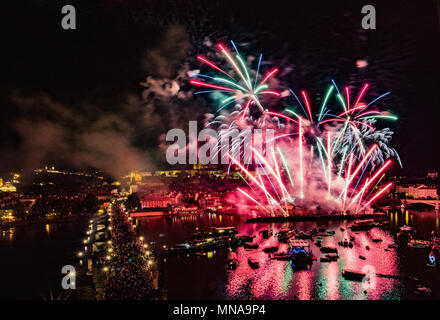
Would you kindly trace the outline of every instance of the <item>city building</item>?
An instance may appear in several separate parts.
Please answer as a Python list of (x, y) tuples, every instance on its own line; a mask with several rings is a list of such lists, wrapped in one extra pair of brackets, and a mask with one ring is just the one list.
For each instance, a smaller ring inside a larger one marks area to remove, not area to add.
[(7, 192), (16, 192), (16, 187), (10, 182), (6, 182), (0, 187), (0, 191)]
[(421, 184), (417, 184), (415, 185), (397, 185), (396, 188), (396, 193), (404, 193), (406, 198), (407, 197), (411, 197), (415, 199), (426, 199), (428, 198), (437, 199), (438, 195), (437, 194), (437, 190), (435, 186), (428, 186)]
[(131, 172), (127, 175), (123, 177), (124, 181), (129, 185), (135, 185), (150, 184), (156, 180), (160, 178), (189, 178), (197, 176), (212, 176), (218, 178), (225, 178), (240, 179), (239, 171), (234, 170), (230, 170), (229, 173), (223, 168), (218, 165), (204, 165), (197, 163), (190, 168), (186, 166), (177, 168), (170, 170), (141, 171)]
[(152, 194), (145, 196), (141, 201), (141, 206), (143, 209), (146, 208), (166, 208), (176, 203), (176, 199), (167, 195), (153, 194)]
[(15, 220), (15, 218), (13, 214), (13, 210), (11, 209), (4, 209), (0, 210), (0, 223), (3, 222), (10, 222)]
[(222, 208), (222, 200), (220, 196), (216, 195), (216, 196), (208, 194), (204, 194), (199, 197), (198, 201), (197, 201), (200, 207), (203, 208), (207, 210), (216, 211), (220, 208)]

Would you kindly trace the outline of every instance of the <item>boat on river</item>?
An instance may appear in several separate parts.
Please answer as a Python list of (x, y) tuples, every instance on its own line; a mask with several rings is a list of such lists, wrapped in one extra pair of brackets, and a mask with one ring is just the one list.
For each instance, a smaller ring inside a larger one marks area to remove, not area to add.
[(364, 231), (372, 229), (372, 228), (377, 226), (376, 222), (372, 219), (367, 219), (369, 220), (365, 220), (357, 221), (353, 222), (348, 228), (349, 228), (353, 231)]
[(408, 243), (408, 247), (416, 249), (423, 249), (428, 248), (431, 246), (431, 242), (429, 241), (413, 239), (411, 239)]
[(342, 272), (342, 276), (347, 280), (358, 281), (362, 281), (366, 276), (366, 274), (347, 269), (344, 269)]
[(207, 251), (212, 250), (218, 248), (227, 247), (235, 243), (237, 241), (232, 238), (228, 237), (221, 238), (210, 238), (203, 240), (198, 240), (177, 244), (170, 248), (165, 249), (164, 252), (170, 254), (190, 253), (194, 252)]
[(270, 235), (270, 233), (268, 229), (263, 229), (265, 230), (260, 231), (260, 234), (262, 234), (263, 239), (268, 239)]
[(276, 235), (276, 238), (277, 236), (279, 242), (286, 242), (295, 235), (295, 230), (286, 228), (285, 229), (281, 229)]
[(278, 247), (274, 246), (271, 246), (263, 248), (263, 252), (268, 253), (274, 253), (278, 251)]
[(250, 236), (237, 234), (234, 238), (239, 245), (246, 243), (253, 242), (253, 240), (255, 236)]
[(310, 244), (306, 241), (302, 240), (298, 240), (289, 240), (289, 250), (288, 252), (292, 260), (292, 268), (295, 270), (299, 270), (308, 269), (313, 262), (313, 254), (310, 248)]
[(402, 235), (410, 236), (416, 233), (416, 229), (415, 228), (410, 226), (405, 225), (399, 228), (400, 232), (399, 231), (398, 236), (404, 236)]
[(259, 264), (258, 260), (252, 257), (249, 257), (248, 260), (248, 265), (253, 269), (257, 269), (259, 268)]
[(336, 247), (321, 247), (320, 250), (323, 253), (336, 253), (337, 255), (338, 251)]
[(302, 231), (296, 234), (295, 235), (295, 239), (312, 239), (312, 234), (310, 232), (306, 232)]
[(320, 259), (321, 262), (331, 262), (336, 261), (340, 258), (339, 257), (337, 253), (330, 253), (326, 254), (322, 257)]
[(259, 245), (255, 243), (244, 243), (243, 247), (246, 249), (258, 249)]
[(234, 235), (238, 233), (235, 227), (212, 227), (206, 230), (200, 230), (193, 233), (193, 237), (196, 238), (210, 238), (217, 237), (230, 236)]
[(269, 259), (280, 260), (290, 260), (291, 258), (291, 257), (288, 252), (281, 252), (277, 253), (275, 253), (269, 257), (271, 258)]
[(344, 241), (339, 241), (338, 244), (339, 246), (348, 247), (352, 248), (353, 247), (353, 243), (352, 242), (347, 240), (348, 239), (344, 239)]

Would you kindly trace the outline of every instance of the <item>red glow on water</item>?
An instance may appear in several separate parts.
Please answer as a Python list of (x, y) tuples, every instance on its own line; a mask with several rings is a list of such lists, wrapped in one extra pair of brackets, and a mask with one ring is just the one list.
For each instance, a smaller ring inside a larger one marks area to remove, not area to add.
[(340, 293), (339, 281), (340, 273), (338, 265), (333, 263), (329, 263), (324, 273), (325, 275), (327, 291), (327, 299), (330, 300), (336, 300), (340, 299), (340, 296), (339, 291)]
[[(401, 275), (403, 270), (409, 274), (427, 281), (434, 290), (438, 287), (438, 281), (432, 281), (433, 270), (426, 267), (427, 254), (417, 250), (409, 251), (402, 248), (387, 248), (395, 242), (395, 234), (405, 222), (405, 214), (400, 212), (392, 212), (388, 217), (392, 223), (389, 229), (375, 228), (368, 231), (354, 232), (347, 227), (352, 223), (348, 221), (313, 221), (289, 223), (246, 223), (231, 216), (210, 215), (186, 216), (172, 218), (172, 225), (169, 218), (139, 218), (139, 232), (147, 239), (156, 241), (159, 250), (164, 244), (168, 247), (189, 240), (195, 228), (206, 229), (212, 226), (236, 226), (238, 233), (254, 237), (253, 242), (259, 245), (259, 249), (247, 250), (242, 247), (233, 250), (238, 261), (237, 270), (225, 270), (228, 249), (219, 249), (214, 257), (208, 261), (207, 256), (202, 257), (194, 254), (178, 256), (167, 256), (166, 261), (161, 266), (166, 273), (165, 282), (169, 299), (263, 299), (282, 300), (305, 299), (328, 300), (332, 299), (355, 300), (362, 300), (415, 298), (413, 292), (402, 280), (377, 276), (375, 289), (364, 289), (361, 282), (345, 280), (341, 274), (342, 270), (349, 269), (359, 272), (369, 265), (374, 267), (376, 274), (396, 276)], [(313, 241), (310, 242), (313, 255), (317, 257), (310, 270), (298, 271), (292, 270), (290, 261), (272, 260), (262, 249), (269, 246), (278, 246), (278, 252), (284, 252), (287, 248), (287, 244), (278, 242), (274, 235), (282, 228), (288, 227), (303, 231), (322, 228), (335, 231), (335, 235), (330, 237), (322, 237), (322, 246), (337, 246), (339, 258), (336, 262), (327, 263), (319, 261), (323, 254)], [(438, 233), (438, 212), (409, 212), (415, 216), (409, 222), (416, 228), (421, 238), (428, 237), (435, 227)], [(355, 237), (352, 248), (339, 246), (338, 242), (351, 237)], [(247, 258), (252, 256), (261, 264), (258, 269), (250, 269)], [(264, 229), (270, 230), (271, 234), (268, 239), (264, 239), (260, 232)], [(372, 239), (382, 239), (377, 243)], [(404, 252), (412, 252), (409, 256)]]
[[(339, 259), (335, 262), (325, 263), (320, 261), (320, 249), (312, 244), (312, 252), (319, 257), (308, 270), (293, 271), (289, 261), (273, 260), (261, 249), (270, 246), (279, 246), (278, 253), (287, 250), (287, 243), (280, 243), (272, 236), (267, 239), (262, 238), (260, 231), (266, 228), (270, 225), (253, 225), (245, 224), (239, 227), (238, 232), (242, 234), (254, 235), (254, 243), (260, 244), (258, 249), (248, 250), (241, 248), (237, 248), (237, 258), (239, 262), (237, 269), (229, 272), (226, 288), (229, 298), (242, 299), (250, 296), (243, 296), (247, 291), (253, 299), (297, 299), (304, 300), (323, 299), (327, 300), (346, 299), (384, 299), (390, 290), (395, 290), (396, 280), (384, 278), (376, 278), (376, 289), (368, 290), (366, 294), (361, 282), (356, 282), (344, 280), (341, 274), (343, 269), (350, 269), (362, 272), (365, 265), (373, 265), (377, 274), (399, 275), (399, 270), (396, 252), (392, 250), (386, 251), (387, 246), (394, 242), (393, 237), (386, 231), (376, 228), (366, 232), (353, 232), (347, 228), (347, 222), (343, 222), (344, 230), (334, 229), (336, 233), (334, 237), (323, 237), (322, 246), (332, 246), (338, 248)], [(309, 231), (313, 226), (317, 229), (316, 223), (298, 222), (294, 225), (298, 230)], [(353, 235), (356, 239), (352, 248), (338, 246), (338, 242), (350, 238)], [(250, 256), (259, 263), (259, 269), (253, 269), (247, 264)], [(273, 234), (279, 231), (284, 225), (276, 224), (269, 227)], [(372, 242), (377, 238), (383, 239), (380, 243)], [(360, 259), (359, 256), (365, 256), (366, 260)], [(335, 227), (340, 225), (335, 222)]]

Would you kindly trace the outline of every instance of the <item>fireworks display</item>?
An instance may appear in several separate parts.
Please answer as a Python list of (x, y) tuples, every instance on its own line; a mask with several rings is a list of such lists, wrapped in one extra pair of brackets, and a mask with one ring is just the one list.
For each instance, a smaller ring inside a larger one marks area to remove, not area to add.
[[(260, 101), (259, 96), (264, 95), (271, 95), (279, 97), (281, 93), (269, 89), (268, 80), (278, 72), (277, 68), (270, 70), (259, 83), (258, 81), (262, 57), (260, 54), (257, 70), (253, 80), (251, 77), (251, 73), (242, 57), (239, 53), (233, 41), (231, 42), (236, 52), (235, 60), (224, 44), (217, 44), (219, 50), (232, 67), (234, 74), (226, 72), (212, 62), (201, 56), (196, 57), (198, 60), (223, 74), (223, 77), (213, 77), (202, 74), (197, 74), (197, 77), (205, 78), (211, 81), (210, 83), (203, 81), (191, 80), (190, 83), (194, 85), (229, 93), (230, 95), (223, 100), (218, 111), (235, 102), (242, 101), (246, 101), (244, 109), (243, 108), (241, 121), (248, 112), (251, 105), (255, 104), (261, 112), (265, 111)], [(212, 90), (202, 91), (196, 93), (206, 93), (214, 91)]]
[[(377, 106), (381, 99), (390, 93), (386, 92), (368, 103), (363, 101), (370, 84), (365, 84), (357, 95), (352, 94), (348, 85), (341, 91), (333, 80), (325, 93), (317, 114), (307, 93), (303, 90), (299, 96), (292, 89), (288, 89), (296, 106), (286, 108), (280, 113), (264, 108), (260, 100), (260, 95), (272, 95), (280, 97), (280, 93), (269, 88), (268, 80), (278, 72), (277, 68), (270, 69), (258, 83), (261, 63), (261, 55), (255, 72), (251, 71), (240, 55), (234, 43), (231, 42), (236, 52), (235, 59), (224, 44), (217, 44), (218, 49), (230, 66), (226, 71), (213, 62), (198, 55), (198, 60), (216, 72), (221, 72), (222, 78), (198, 73), (194, 75), (207, 81), (191, 80), (192, 85), (211, 89), (195, 93), (225, 93), (226, 97), (221, 102), (218, 112), (235, 102), (235, 108), (230, 112), (225, 110), (206, 125), (217, 130), (221, 141), (227, 132), (234, 130), (253, 129), (271, 128), (275, 133), (273, 137), (264, 141), (265, 149), (256, 147), (264, 144), (255, 136), (242, 144), (240, 139), (235, 140), (229, 150), (220, 150), (225, 145), (218, 143), (217, 148), (243, 175), (248, 188), (238, 188), (233, 201), (245, 212), (256, 210), (260, 215), (287, 216), (302, 209), (328, 212), (359, 213), (369, 210), (371, 204), (386, 193), (391, 187), (391, 183), (380, 185), (385, 172), (392, 165), (393, 157), (401, 164), (397, 152), (388, 145), (393, 133), (387, 128), (378, 130), (375, 126), (378, 120), (398, 120), (395, 115), (379, 110)], [(249, 157), (253, 157), (253, 167), (249, 166)]]

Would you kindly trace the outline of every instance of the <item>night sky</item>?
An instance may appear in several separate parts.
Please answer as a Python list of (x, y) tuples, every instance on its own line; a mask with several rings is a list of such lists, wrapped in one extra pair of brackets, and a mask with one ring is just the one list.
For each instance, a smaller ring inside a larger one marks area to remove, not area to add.
[[(95, 167), (118, 175), (129, 169), (145, 169), (161, 166), (164, 160), (163, 136), (169, 128), (184, 127), (188, 120), (203, 119), (204, 114), (215, 110), (206, 98), (193, 96), (185, 72), (199, 67), (194, 56), (216, 50), (206, 44), (233, 40), (239, 45), (242, 54), (257, 56), (262, 52), (268, 68), (274, 65), (279, 67), (279, 84), (281, 90), (291, 87), (298, 91), (305, 89), (316, 106), (332, 78), (342, 87), (349, 84), (355, 92), (366, 82), (371, 83), (366, 102), (387, 91), (391, 92), (380, 105), (382, 109), (394, 111), (399, 117), (398, 123), (383, 123), (395, 132), (391, 145), (398, 150), (404, 166), (398, 173), (424, 175), (427, 169), (440, 169), (439, 136), (440, 40), (439, 5), (437, 1), (267, 1), (263, 2), (249, 1), (44, 1), (27, 1), (11, 1), (2, 8), (5, 35), (2, 50), (7, 56), (2, 59), (0, 169), (1, 173), (20, 168), (31, 169), (46, 163), (75, 168)], [(62, 18), (61, 9), (64, 4), (74, 4), (77, 12), (77, 30), (63, 30), (60, 23)], [(361, 29), (361, 7), (366, 4), (374, 4), (377, 12), (377, 30)], [(179, 94), (171, 94), (165, 88), (172, 82), (179, 83)], [(367, 60), (368, 66), (362, 69), (355, 67), (358, 59)]]

